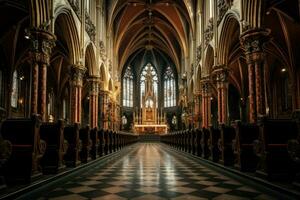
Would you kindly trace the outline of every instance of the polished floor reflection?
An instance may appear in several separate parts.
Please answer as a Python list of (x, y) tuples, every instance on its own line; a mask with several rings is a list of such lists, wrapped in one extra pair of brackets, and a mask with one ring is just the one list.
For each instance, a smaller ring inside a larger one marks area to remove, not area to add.
[(239, 199), (279, 199), (278, 194), (266, 188), (246, 182), (241, 179), (231, 176), (221, 171), (216, 171), (208, 167), (196, 159), (193, 159), (185, 154), (175, 151), (164, 145), (157, 143), (141, 143), (132, 146), (128, 149), (113, 156), (109, 159), (104, 160), (76, 175), (67, 177), (56, 183), (21, 197), (25, 199), (60, 199), (64, 200), (69, 199), (73, 200), (90, 199), (116, 200), (131, 199), (151, 200), (158, 199), (188, 199), (192, 200), (201, 199), (226, 199), (230, 200)]

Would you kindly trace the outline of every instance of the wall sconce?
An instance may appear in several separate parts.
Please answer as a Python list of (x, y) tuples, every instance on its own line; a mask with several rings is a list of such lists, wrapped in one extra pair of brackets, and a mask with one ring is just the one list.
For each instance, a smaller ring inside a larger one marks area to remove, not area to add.
[(31, 38), (31, 34), (29, 30), (27, 28), (23, 31), (25, 32), (24, 35), (25, 39), (29, 40)]
[(282, 68), (281, 71), (282, 72), (286, 72), (286, 68)]

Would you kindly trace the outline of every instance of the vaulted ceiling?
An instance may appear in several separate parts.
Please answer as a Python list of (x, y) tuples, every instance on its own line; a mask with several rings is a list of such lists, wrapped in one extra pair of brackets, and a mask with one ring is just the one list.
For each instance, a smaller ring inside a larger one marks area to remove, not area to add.
[(194, 25), (192, 19), (194, 4), (194, 0), (117, 0), (109, 5), (111, 11), (109, 17), (109, 26), (111, 29), (114, 36), (114, 52), (118, 57), (118, 61), (119, 67), (123, 67), (129, 58), (131, 59), (142, 51), (150, 51), (154, 50), (159, 52), (163, 55), (167, 55), (177, 68), (179, 67), (182, 57), (188, 55), (188, 45), (189, 37), (193, 35)]

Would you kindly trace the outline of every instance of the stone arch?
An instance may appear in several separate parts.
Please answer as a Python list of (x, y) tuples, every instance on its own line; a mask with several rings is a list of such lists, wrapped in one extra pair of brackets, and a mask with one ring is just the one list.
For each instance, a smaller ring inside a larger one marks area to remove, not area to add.
[(70, 63), (77, 64), (78, 64), (78, 58), (80, 58), (80, 43), (79, 38), (78, 29), (76, 25), (74, 17), (71, 10), (65, 6), (61, 6), (61, 7), (56, 8), (55, 12), (54, 17), (55, 22), (54, 29), (56, 29), (56, 26), (60, 25), (59, 28), (62, 29), (63, 35), (67, 45), (69, 51), (70, 57), (69, 55)]
[(214, 50), (212, 46), (210, 45), (209, 44), (206, 50), (205, 58), (204, 63), (204, 70), (203, 70), (206, 76), (207, 75), (211, 72), (211, 71), (214, 64)]
[(89, 74), (89, 76), (93, 76), (97, 75), (96, 60), (95, 51), (94, 47), (92, 43), (90, 43), (86, 46), (85, 53), (85, 66), (88, 70)]
[[(221, 64), (225, 64), (227, 65), (230, 59), (229, 53), (234, 49), (232, 48), (239, 48), (240, 44), (239, 41), (241, 30), (241, 25), (239, 21), (238, 17), (236, 13), (230, 12), (224, 18), (220, 34), (219, 44), (219, 48), (217, 49), (222, 49), (222, 51), (219, 51), (219, 60)], [(239, 45), (237, 46), (232, 46), (234, 45)]]

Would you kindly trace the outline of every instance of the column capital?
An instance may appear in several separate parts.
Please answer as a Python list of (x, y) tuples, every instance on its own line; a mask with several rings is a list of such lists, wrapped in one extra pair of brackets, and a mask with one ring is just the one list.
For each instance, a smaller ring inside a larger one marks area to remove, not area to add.
[(209, 93), (211, 89), (211, 80), (209, 76), (201, 78), (200, 82), (201, 84), (202, 94), (209, 94)]
[(90, 86), (90, 95), (98, 95), (99, 91), (100, 79), (100, 77), (95, 76), (91, 76), (89, 77), (88, 77), (87, 81), (89, 82)]
[(84, 66), (80, 65), (72, 65), (70, 68), (71, 81), (74, 86), (82, 86), (83, 77), (87, 69)]
[(37, 29), (33, 29), (29, 31), (27, 31), (27, 33), (26, 38), (30, 39), (31, 45), (30, 51), (29, 52), (29, 56), (32, 62), (36, 62), (41, 63), (48, 65), (50, 64), (50, 59), (52, 51), (52, 50), (55, 46), (56, 36), (52, 33), (48, 31), (44, 30)]
[(218, 82), (219, 83), (224, 83), (228, 82), (229, 71), (229, 67), (228, 69), (225, 65), (216, 65), (218, 66), (214, 66), (213, 69), (212, 75), (212, 79)]
[(250, 63), (264, 59), (263, 47), (270, 39), (270, 35), (271, 31), (269, 29), (265, 29), (259, 28), (261, 29), (250, 29), (242, 33), (240, 37), (240, 41), (241, 45), (244, 50), (246, 57), (247, 62)]

